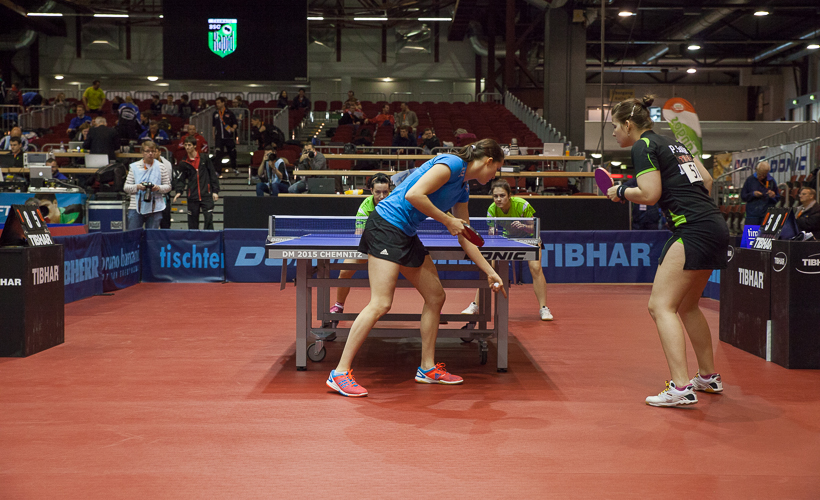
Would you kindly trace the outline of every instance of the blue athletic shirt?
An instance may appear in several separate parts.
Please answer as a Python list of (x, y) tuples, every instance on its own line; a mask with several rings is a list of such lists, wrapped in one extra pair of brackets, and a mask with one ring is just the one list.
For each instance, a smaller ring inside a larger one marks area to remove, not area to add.
[(376, 210), (381, 217), (400, 229), (409, 236), (414, 236), (417, 232), (419, 226), (428, 216), (421, 212), (404, 198), (407, 193), (425, 173), (429, 171), (436, 164), (446, 164), (451, 172), (449, 180), (438, 190), (428, 195), (432, 203), (440, 210), (444, 212), (450, 211), (456, 203), (469, 202), (469, 188), (464, 179), (468, 163), (453, 154), (443, 154), (437, 156), (421, 165), (402, 182), (383, 200), (376, 206)]

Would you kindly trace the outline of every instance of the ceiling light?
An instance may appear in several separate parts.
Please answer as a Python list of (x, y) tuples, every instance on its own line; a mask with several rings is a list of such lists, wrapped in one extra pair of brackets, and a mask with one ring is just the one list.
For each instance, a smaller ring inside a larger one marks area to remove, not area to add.
[(700, 50), (702, 47), (700, 45), (694, 44), (692, 44), (687, 47), (688, 49), (693, 51)]
[(813, 50), (820, 48), (820, 44), (812, 43), (814, 44), (809, 44), (806, 49)]
[(619, 166), (623, 163), (619, 161), (612, 161), (610, 162), (612, 166)]
[(793, 105), (797, 105), (798, 101), (797, 99), (793, 99), (792, 102)]
[(100, 40), (96, 40), (92, 41), (92, 44), (108, 44), (110, 43), (106, 40), (104, 40), (98, 39)]
[(323, 21), (325, 17), (321, 16), (310, 16), (306, 18), (309, 21)]
[(629, 10), (622, 10), (617, 14), (621, 17), (628, 17), (636, 15), (635, 13)]
[(709, 159), (713, 156), (712, 155), (707, 153), (703, 153), (701, 156), (702, 159)]
[(99, 18), (127, 18), (130, 16), (127, 14), (102, 14), (96, 13), (98, 14), (94, 14), (94, 17)]
[(387, 82), (391, 82), (392, 80), (392, 78), (388, 77), (382, 79), (384, 80), (382, 81)]
[(354, 17), (354, 21), (388, 21), (388, 17)]
[(62, 75), (56, 75), (53, 77), (57, 80), (61, 80), (64, 79), (64, 76)]
[(591, 153), (591, 155), (590, 155), (592, 158), (599, 159), (603, 156), (602, 155), (598, 153)]
[(809, 96), (811, 101), (815, 100), (815, 95), (813, 94)]
[(160, 15), (158, 16), (160, 19), (164, 19), (164, 15)]
[(419, 20), (417, 21), (429, 21), (433, 22), (438, 21), (446, 22), (448, 21), (452, 21), (452, 18), (446, 17), (421, 17), (417, 19)]
[(754, 16), (763, 17), (761, 16), (766, 16), (770, 14), (770, 12), (766, 10), (759, 10), (754, 12)]
[(32, 12), (27, 14), (28, 17), (62, 17), (63, 15), (62, 13), (42, 12)]
[(627, 166), (626, 165), (622, 165), (621, 164), (620, 169), (623, 170), (627, 169)]
[(694, 68), (689, 68), (688, 70), (687, 68), (687, 73), (692, 74), (696, 73), (698, 71)]
[(149, 76), (146, 78), (150, 81), (154, 82), (158, 80), (160, 78), (157, 76)]

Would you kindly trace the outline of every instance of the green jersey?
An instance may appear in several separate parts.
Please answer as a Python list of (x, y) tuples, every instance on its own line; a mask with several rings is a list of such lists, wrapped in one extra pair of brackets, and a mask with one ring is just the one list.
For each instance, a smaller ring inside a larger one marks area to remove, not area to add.
[(357, 211), (356, 218), (356, 229), (363, 229), (365, 225), (366, 221), (369, 216), (375, 209), (376, 205), (374, 201), (374, 196), (372, 195), (364, 199)]
[[(510, 207), (508, 212), (505, 212), (494, 203), (488, 207), (487, 214), (487, 218), (531, 218), (535, 216), (535, 210), (525, 199), (514, 196), (510, 198)], [(528, 236), (532, 236), (531, 232), (520, 228), (516, 229), (511, 228), (508, 224), (501, 224), (504, 236), (513, 236), (517, 237)]]

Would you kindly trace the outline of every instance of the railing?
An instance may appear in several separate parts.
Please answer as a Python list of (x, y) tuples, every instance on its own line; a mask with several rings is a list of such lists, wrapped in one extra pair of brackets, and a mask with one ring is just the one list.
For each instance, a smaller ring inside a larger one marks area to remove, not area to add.
[(235, 132), (235, 136), (238, 138), (239, 144), (250, 144), (251, 140), (251, 131), (252, 127), (250, 122), (251, 114), (249, 108), (237, 108), (229, 107), (230, 111), (233, 112), (236, 117), (238, 122), (238, 126)]
[(375, 102), (384, 101), (388, 100), (385, 94), (380, 92), (376, 92), (374, 93), (363, 93), (361, 100), (366, 101), (370, 101)]
[(31, 106), (27, 112), (19, 114), (18, 119), (19, 125), (25, 130), (30, 130), (40, 128), (49, 128), (63, 122), (67, 113), (68, 104), (54, 104), (56, 105), (36, 106)]
[(196, 91), (189, 94), (192, 101), (201, 99), (205, 99), (206, 101), (215, 100), (218, 96), (217, 92), (210, 91), (204, 92), (200, 91)]
[(19, 117), (23, 112), (23, 107), (18, 105), (4, 105), (0, 105), (0, 131), (8, 131), (19, 123)]
[[(351, 160), (353, 161), (367, 161), (390, 162), (389, 170), (393, 171), (398, 170), (405, 170), (415, 166), (415, 159), (411, 158), (402, 159), (398, 157), (398, 150), (403, 150), (402, 155), (423, 155), (423, 148), (419, 147), (367, 146), (356, 146), (356, 150), (355, 155), (361, 155), (365, 157)], [(323, 154), (329, 155), (344, 154), (344, 146), (315, 146), (315, 149)], [(377, 158), (377, 156), (393, 156), (396, 158)], [(368, 158), (366, 157), (373, 154), (374, 158)]]
[[(260, 101), (264, 101), (277, 100), (279, 94), (272, 92), (247, 92), (246, 98), (248, 102)], [(289, 101), (291, 96), (288, 96)]]
[(470, 93), (449, 93), (449, 102), (453, 103), (454, 102), (469, 102), (474, 100), (474, 95)]
[(786, 131), (781, 131), (759, 139), (759, 146), (777, 146), (799, 141), (804, 140), (810, 140), (820, 136), (820, 123), (813, 120), (795, 125)]
[(284, 133), (286, 141), (289, 136), (289, 110), (280, 108), (257, 108), (253, 111), (253, 115), (258, 115), (263, 123), (271, 124), (279, 128)]
[[(419, 95), (421, 96), (419, 100), (420, 102), (424, 102), (428, 101), (433, 102), (440, 102), (444, 100), (444, 94), (442, 93), (429, 93), (421, 92)], [(438, 99), (433, 99), (429, 96), (438, 96)]]
[(389, 97), (391, 102), (397, 102), (395, 101), (404, 102), (408, 102), (412, 100), (413, 92), (392, 92)]
[(63, 93), (66, 98), (81, 99), (83, 93), (77, 89), (50, 89), (43, 94), (45, 98), (51, 99), (56, 98), (58, 94)]
[(505, 96), (505, 107), (509, 110), (519, 119), (545, 143), (566, 143), (568, 139), (542, 117), (512, 94), (507, 92)]
[(198, 113), (194, 113), (189, 119), (188, 122), (196, 126), (197, 132), (204, 137), (209, 145), (209, 150), (212, 150), (214, 143), (213, 120), (213, 114), (216, 110), (215, 106), (210, 106)]
[(499, 104), (503, 103), (504, 96), (500, 93), (494, 92), (481, 92), (476, 95), (475, 100), (477, 102), (494, 102)]
[(126, 97), (132, 95), (131, 91), (123, 90), (105, 90), (104, 92), (106, 100), (111, 100), (115, 97), (118, 96), (124, 99)]

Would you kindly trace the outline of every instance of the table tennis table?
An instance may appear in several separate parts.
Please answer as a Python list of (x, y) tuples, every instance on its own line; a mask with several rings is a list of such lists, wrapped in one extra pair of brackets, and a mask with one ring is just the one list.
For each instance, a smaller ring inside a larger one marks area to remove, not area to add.
[[(325, 342), (347, 334), (350, 328), (337, 328), (338, 321), (353, 321), (358, 313), (330, 313), (330, 289), (338, 287), (369, 287), (368, 279), (353, 278), (345, 279), (331, 278), (330, 272), (343, 269), (367, 270), (367, 263), (342, 262), (347, 259), (366, 260), (368, 256), (357, 251), (364, 219), (354, 217), (337, 217), (271, 216), (266, 247), (267, 259), (282, 259), (282, 275), (281, 288), (285, 288), (287, 260), (296, 261), (296, 370), (307, 370), (307, 358), (318, 363), (326, 356)], [(442, 322), (466, 323), (477, 327), (472, 329), (439, 328), (438, 338), (460, 338), (466, 342), (476, 340), (479, 347), (479, 363), (486, 364), (489, 338), (495, 338), (497, 343), (497, 370), (506, 373), (508, 366), (508, 300), (501, 293), (493, 294), (487, 285), (486, 276), (469, 260), (455, 237), (451, 236), (439, 222), (429, 219), (422, 224), (418, 235), (435, 262), (438, 271), (472, 271), (470, 279), (441, 279), (444, 288), (478, 288), (480, 292), (479, 312), (473, 315), (459, 314), (441, 314)], [(535, 260), (539, 257), (539, 242), (536, 238), (518, 237), (490, 234), (501, 220), (505, 225), (515, 220), (530, 223), (535, 229), (522, 236), (538, 235), (538, 218), (509, 219), (471, 218), (471, 225), (486, 241), (480, 252), (493, 264), (509, 292), (508, 262)], [(420, 314), (388, 313), (380, 319), (376, 327), (371, 330), (370, 337), (398, 337), (419, 336), (419, 329), (378, 327), (385, 322), (420, 321)], [(313, 288), (317, 290), (315, 317), (320, 326), (313, 327)], [(397, 288), (413, 287), (406, 279), (398, 279)], [(308, 345), (308, 338), (315, 341)]]

